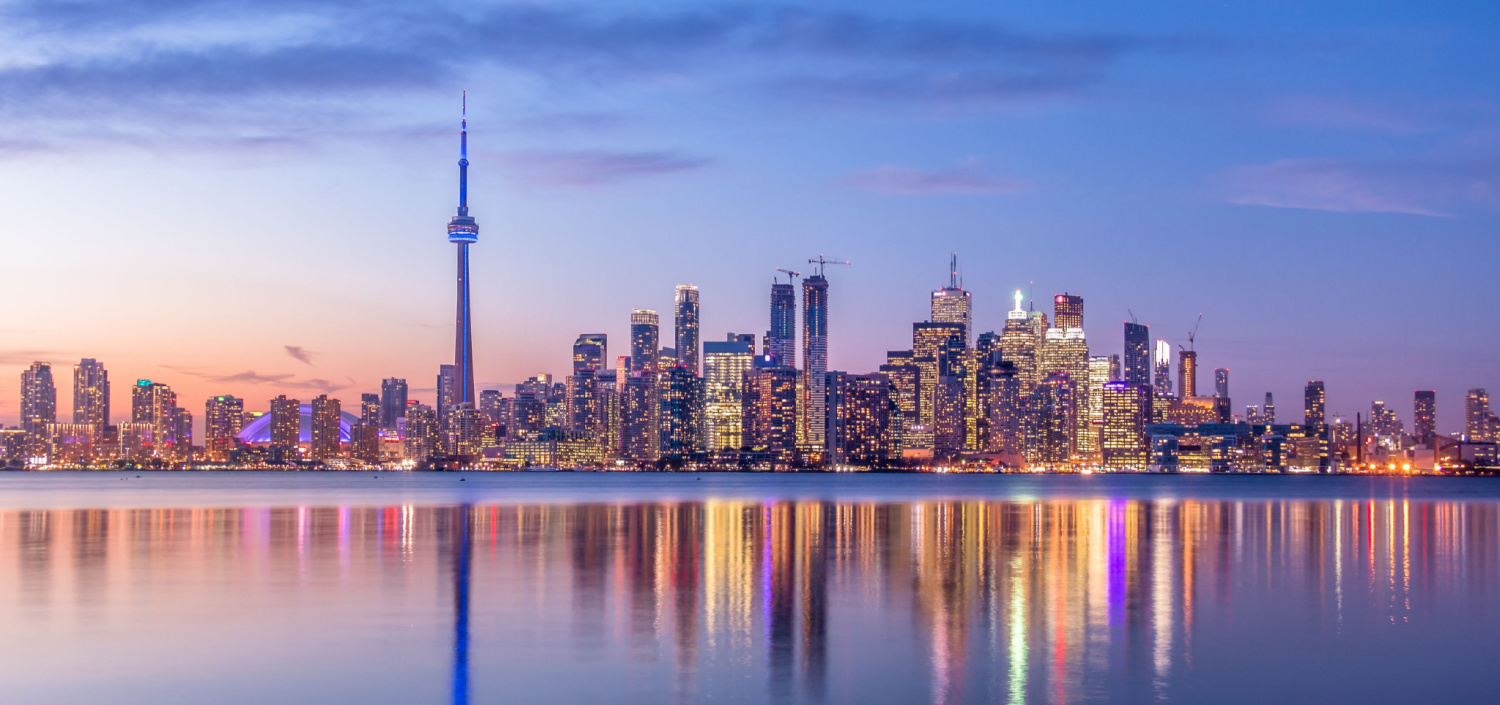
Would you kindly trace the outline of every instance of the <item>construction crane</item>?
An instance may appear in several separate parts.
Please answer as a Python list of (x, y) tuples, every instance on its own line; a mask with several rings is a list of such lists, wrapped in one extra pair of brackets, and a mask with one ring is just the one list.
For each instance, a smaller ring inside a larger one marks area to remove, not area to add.
[(800, 277), (803, 273), (777, 267), (775, 271), (787, 274), (789, 278), (789, 285), (792, 285), (795, 277)]
[(818, 265), (816, 276), (822, 277), (824, 273), (824, 269), (826, 265), (851, 265), (852, 263), (846, 260), (834, 260), (826, 259), (824, 255), (819, 254), (817, 258), (808, 260), (809, 263)]
[(1128, 314), (1130, 315), (1131, 321), (1134, 324), (1138, 324), (1138, 320), (1136, 316), (1133, 312), (1133, 310), (1127, 309)]
[(1179, 349), (1191, 351), (1195, 350), (1194, 343), (1197, 333), (1201, 325), (1202, 313), (1200, 313), (1194, 327), (1190, 332), (1187, 337), (1189, 345), (1185, 348), (1179, 344)]

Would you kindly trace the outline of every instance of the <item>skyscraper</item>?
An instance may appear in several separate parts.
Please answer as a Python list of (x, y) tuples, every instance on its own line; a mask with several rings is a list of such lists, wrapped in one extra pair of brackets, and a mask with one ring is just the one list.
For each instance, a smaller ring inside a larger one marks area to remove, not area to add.
[(631, 317), (630, 331), (631, 339), (630, 372), (644, 371), (654, 373), (659, 349), (659, 318), (655, 310), (643, 309), (633, 309)]
[(1305, 390), (1304, 404), (1305, 414), (1305, 426), (1320, 426), (1326, 422), (1326, 414), (1325, 383), (1321, 380), (1307, 382)]
[(300, 440), (300, 402), (296, 399), (291, 399), (282, 394), (270, 401), (269, 405), (271, 437), (270, 444), (273, 450), (280, 451), (287, 460), (295, 456), (295, 451)]
[(22, 373), (21, 394), (21, 426), (27, 437), (28, 455), (39, 456), (45, 454), (49, 443), (49, 439), (46, 432), (47, 425), (56, 423), (56, 392), (49, 362), (35, 362)]
[(1066, 329), (1052, 328), (1047, 331), (1038, 369), (1040, 374), (1047, 375), (1057, 372), (1065, 373), (1060, 378), (1054, 379), (1054, 383), (1070, 385), (1068, 398), (1069, 420), (1076, 425), (1068, 433), (1071, 453), (1090, 453), (1096, 451), (1090, 417), (1088, 413), (1090, 389), (1089, 358), (1087, 341), (1083, 329), (1074, 327)]
[(592, 369), (596, 371), (601, 371), (606, 368), (607, 354), (607, 335), (603, 333), (590, 334), (586, 333), (578, 336), (573, 345), (573, 369), (575, 374), (582, 369)]
[(796, 441), (797, 409), (797, 369), (781, 365), (755, 366), (747, 373), (742, 398), (742, 418), (743, 446), (772, 453), (780, 463), (787, 463), (793, 458)]
[(1196, 352), (1192, 350), (1180, 349), (1178, 356), (1178, 390), (1181, 397), (1185, 399), (1189, 397), (1197, 396), (1196, 389)]
[(1099, 438), (1104, 425), (1104, 404), (1103, 389), (1106, 384), (1118, 381), (1119, 367), (1119, 358), (1116, 354), (1106, 356), (1091, 356), (1088, 361), (1088, 397), (1080, 402), (1080, 410), (1087, 410), (1087, 423), (1079, 424), (1083, 434), (1079, 438), (1080, 452), (1089, 453), (1099, 450)]
[(1436, 436), (1435, 412), (1435, 391), (1429, 390), (1416, 390), (1414, 396), (1413, 434), (1417, 443), (1423, 445), (1431, 447)]
[(790, 367), (796, 367), (795, 348), (796, 342), (795, 337), (796, 293), (792, 284), (773, 283), (771, 291), (770, 306), (770, 327), (766, 336), (766, 354), (775, 356), (778, 364)]
[(1171, 348), (1169, 342), (1163, 339), (1157, 339), (1155, 345), (1155, 369), (1154, 386), (1155, 394), (1159, 396), (1171, 396), (1173, 392), (1170, 370), (1171, 366)]
[(692, 369), (682, 364), (674, 364), (661, 371), (660, 434), (660, 448), (662, 454), (681, 454), (690, 453), (701, 449), (702, 431), (703, 379)]
[(960, 324), (963, 328), (963, 339), (967, 347), (970, 343), (973, 334), (972, 315), (972, 295), (960, 286), (955, 252), (950, 262), (950, 280), (948, 285), (932, 292), (930, 306), (930, 320), (934, 322)]
[(710, 341), (704, 344), (704, 448), (710, 451), (740, 449), (742, 442), (742, 394), (745, 374), (751, 369), (754, 359), (754, 334), (737, 335), (730, 332), (724, 342)]
[(110, 423), (110, 386), (107, 372), (101, 364), (94, 359), (84, 358), (74, 368), (73, 409), (73, 424), (87, 424), (101, 428)]
[(675, 334), (674, 345), (678, 364), (688, 368), (695, 375), (700, 374), (699, 355), (700, 346), (699, 315), (699, 291), (695, 285), (677, 285), (675, 293)]
[(1004, 360), (1014, 363), (1017, 376), (1022, 386), (1021, 393), (1023, 398), (1029, 394), (1036, 381), (1038, 346), (1038, 339), (1031, 327), (1028, 314), (1022, 307), (1022, 292), (1018, 289), (1014, 295), (1014, 308), (1007, 313), (1007, 318), (1000, 337), (999, 346)]
[(1149, 386), (1120, 381), (1104, 383), (1102, 391), (1102, 423), (1101, 446), (1102, 462), (1105, 468), (1114, 471), (1144, 471), (1148, 463), (1148, 439), (1145, 432), (1145, 425), (1150, 421), (1152, 400)]
[(1053, 327), (1061, 329), (1078, 328), (1083, 328), (1084, 299), (1080, 296), (1065, 293), (1054, 297), (1054, 310)]
[(660, 394), (657, 365), (660, 353), (659, 338), (659, 317), (653, 309), (634, 309), (631, 318), (630, 333), (631, 341), (630, 372), (625, 381), (621, 407), (621, 456), (641, 463), (654, 463), (660, 456)]
[(949, 373), (950, 361), (960, 356), (964, 350), (962, 325), (957, 323), (918, 322), (913, 324), (913, 345), (911, 363), (919, 369), (917, 410), (919, 425), (929, 434), (934, 432), (937, 403), (937, 386), (942, 375)]
[(340, 401), (325, 394), (315, 397), (311, 402), (310, 455), (313, 460), (322, 461), (338, 457), (340, 453), (340, 430), (341, 408)]
[(821, 446), (825, 444), (826, 412), (826, 390), (828, 318), (828, 283), (820, 266), (819, 271), (803, 280), (803, 361), (804, 365), (802, 383), (804, 396), (800, 405), (803, 412), (802, 427), (805, 431), (803, 441), (811, 445)]
[(1483, 388), (1469, 389), (1465, 399), (1465, 436), (1470, 441), (1490, 442), (1494, 440), (1492, 424), (1490, 422), (1491, 414), (1487, 390)]
[(1073, 451), (1073, 435), (1075, 427), (1075, 408), (1073, 404), (1073, 385), (1066, 372), (1055, 371), (1047, 374), (1041, 382), (1032, 390), (1027, 405), (1028, 411), (1025, 417), (1025, 460), (1029, 465), (1055, 468), (1067, 464)]
[(1267, 392), (1265, 398), (1265, 403), (1261, 413), (1261, 423), (1268, 424), (1276, 424), (1276, 410), (1271, 392)]
[(1215, 368), (1215, 396), (1222, 399), (1230, 399), (1229, 386), (1229, 369), (1225, 368)]
[(236, 437), (244, 425), (244, 408), (242, 399), (229, 395), (221, 395), (208, 398), (205, 409), (205, 449), (211, 459), (222, 462), (229, 459), (229, 452), (236, 446)]
[(1147, 387), (1152, 385), (1151, 350), (1148, 326), (1130, 322), (1125, 322), (1124, 330), (1123, 381), (1129, 384), (1142, 387)]
[(381, 390), (381, 410), (380, 427), (391, 432), (397, 428), (397, 420), (405, 417), (407, 407), (408, 387), (406, 379), (394, 378), (387, 378), (382, 381)]
[(837, 376), (837, 403), (831, 411), (836, 421), (837, 434), (830, 431), (829, 438), (837, 443), (830, 455), (839, 462), (864, 467), (879, 466), (895, 458), (900, 449), (891, 446), (890, 424), (894, 415), (894, 405), (890, 391), (890, 382), (883, 374), (849, 375), (835, 372), (830, 374), (830, 378)]
[(440, 365), (440, 369), (436, 379), (435, 393), (436, 401), (436, 412), (440, 429), (446, 432), (448, 421), (452, 411), (461, 404), (461, 394), (460, 387), (462, 383), (457, 365)]
[(452, 404), (473, 406), (475, 394), (472, 335), (471, 327), (469, 246), (477, 242), (478, 228), (475, 219), (470, 216), (467, 200), (467, 169), (469, 165), (467, 157), (466, 98), (465, 92), (461, 120), (461, 153), (459, 163), (459, 202), (457, 213), (447, 226), (448, 240), (457, 245), (457, 309), (455, 334), (454, 381)]

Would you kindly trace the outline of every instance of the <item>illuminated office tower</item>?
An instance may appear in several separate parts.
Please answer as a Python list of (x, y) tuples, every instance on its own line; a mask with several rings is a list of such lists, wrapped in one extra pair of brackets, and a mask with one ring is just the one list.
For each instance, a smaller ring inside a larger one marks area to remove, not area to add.
[(460, 397), (458, 369), (455, 365), (440, 365), (440, 370), (436, 380), (435, 394), (436, 398), (436, 410), (440, 428), (446, 432), (446, 425), (451, 412), (460, 402)]
[(965, 446), (965, 398), (963, 381), (958, 375), (940, 373), (934, 388), (933, 453), (934, 459), (947, 460), (956, 458)]
[(324, 394), (316, 397), (311, 401), (310, 430), (310, 457), (316, 461), (323, 461), (338, 457), (340, 453), (340, 430), (341, 408), (340, 401)]
[(381, 428), (390, 431), (396, 430), (398, 425), (398, 419), (404, 418), (407, 407), (408, 387), (406, 379), (394, 378), (387, 378), (382, 381), (381, 390), (381, 411), (380, 424)]
[(1081, 433), (1080, 440), (1080, 453), (1092, 453), (1099, 450), (1099, 438), (1104, 422), (1104, 403), (1102, 392), (1105, 384), (1117, 381), (1120, 368), (1118, 355), (1091, 356), (1088, 362), (1089, 392), (1086, 398), (1081, 400), (1080, 409), (1087, 409), (1087, 424), (1080, 424)]
[(985, 389), (987, 400), (985, 407), (988, 415), (986, 452), (1000, 454), (1002, 462), (1012, 466), (1019, 465), (1024, 444), (1023, 423), (1027, 394), (1021, 373), (1011, 361), (1002, 361), (986, 369), (988, 380)]
[(930, 320), (934, 322), (960, 324), (963, 328), (963, 341), (968, 345), (972, 335), (972, 295), (960, 286), (955, 252), (950, 260), (950, 280), (947, 286), (932, 292), (930, 306), (931, 313)]
[(566, 427), (576, 432), (584, 434), (591, 438), (598, 436), (603, 416), (596, 369), (585, 366), (574, 370), (565, 380), (567, 407), (566, 411), (567, 419)]
[(1417, 390), (1414, 395), (1413, 434), (1417, 444), (1429, 447), (1433, 447), (1436, 435), (1435, 413), (1436, 415), (1435, 391), (1429, 390)]
[(703, 368), (704, 372), (704, 449), (711, 451), (740, 449), (743, 441), (742, 414), (742, 393), (745, 375), (752, 367), (755, 355), (753, 334), (738, 335), (730, 333), (725, 341), (709, 341), (704, 344)]
[(675, 364), (661, 371), (660, 432), (660, 451), (662, 455), (691, 453), (701, 449), (703, 394), (703, 381), (693, 369), (683, 364)]
[(830, 390), (837, 388), (837, 394), (830, 393), (830, 398), (838, 401), (832, 408), (837, 432), (829, 434), (835, 446), (829, 455), (832, 462), (862, 467), (878, 467), (899, 456), (899, 447), (891, 445), (892, 436), (890, 429), (895, 410), (888, 378), (882, 374), (852, 375), (835, 372), (830, 374)]
[(912, 440), (928, 443), (927, 438), (936, 433), (937, 389), (942, 376), (951, 374), (955, 362), (965, 351), (962, 325), (957, 323), (917, 322), (913, 324), (913, 345), (911, 363), (918, 368), (918, 391), (919, 399), (917, 407), (919, 429), (913, 429)]
[(1305, 426), (1320, 426), (1326, 422), (1326, 393), (1324, 380), (1308, 381), (1305, 390), (1304, 402), (1305, 416)]
[(879, 372), (888, 378), (894, 409), (888, 432), (892, 435), (891, 443), (898, 453), (901, 448), (917, 448), (930, 447), (930, 428), (927, 432), (927, 438), (919, 438), (924, 430), (920, 423), (920, 368), (915, 364), (912, 351), (892, 351), (887, 354), (887, 364), (880, 366)]
[(46, 424), (56, 423), (56, 392), (50, 364), (46, 362), (35, 362), (22, 373), (21, 392), (21, 421), (23, 430), (41, 436)]
[(208, 398), (205, 407), (205, 424), (204, 447), (210, 458), (221, 462), (229, 459), (229, 453), (235, 448), (237, 436), (244, 426), (244, 405), (242, 399), (229, 395), (221, 395)]
[(74, 368), (73, 411), (73, 423), (93, 425), (101, 429), (110, 424), (110, 385), (107, 372), (102, 364), (93, 359), (84, 358)]
[(1222, 399), (1230, 399), (1229, 388), (1229, 370), (1226, 368), (1215, 368), (1215, 396)]
[(367, 424), (373, 427), (378, 427), (381, 411), (381, 400), (379, 394), (367, 393), (361, 393), (360, 419), (361, 423)]
[(795, 452), (797, 419), (797, 389), (798, 373), (796, 369), (781, 365), (754, 366), (746, 375), (742, 399), (742, 445), (755, 450), (770, 452), (783, 464), (791, 460)]
[(659, 412), (658, 391), (654, 373), (643, 370), (637, 370), (629, 373), (625, 380), (621, 404), (620, 439), (621, 457), (639, 463), (653, 463), (659, 458), (659, 426), (656, 422)]
[(1271, 392), (1267, 392), (1261, 414), (1262, 423), (1269, 425), (1276, 423), (1276, 410)]
[[(461, 152), (459, 162), (459, 201), (456, 214), (447, 226), (448, 241), (457, 245), (457, 305), (454, 365), (444, 367), (451, 368), (451, 397), (448, 401), (448, 406), (463, 405), (473, 408), (475, 397), (475, 380), (473, 367), (472, 330), (470, 294), (469, 246), (477, 242), (478, 228), (475, 219), (469, 215), (467, 199), (467, 169), (469, 165), (467, 157), (466, 96), (465, 94), (461, 124)], [(438, 410), (441, 419), (448, 408), (440, 406)]]
[(1068, 464), (1073, 448), (1073, 436), (1076, 425), (1073, 397), (1074, 385), (1065, 372), (1050, 372), (1032, 391), (1027, 402), (1028, 412), (1025, 416), (1025, 460), (1029, 465), (1055, 468)]
[(1152, 385), (1151, 342), (1149, 336), (1149, 326), (1125, 321), (1124, 327), (1123, 382), (1140, 387), (1148, 387)]
[(803, 441), (810, 445), (823, 446), (825, 442), (826, 413), (826, 389), (828, 326), (828, 284), (820, 267), (818, 273), (803, 279), (803, 374), (802, 378), (803, 396), (800, 407), (803, 411), (802, 428), (804, 432)]
[(607, 353), (607, 334), (601, 333), (585, 333), (578, 336), (573, 345), (572, 352), (572, 368), (575, 374), (582, 369), (589, 369), (600, 371), (606, 369)]
[(796, 293), (792, 284), (773, 283), (771, 291), (770, 306), (770, 328), (766, 334), (765, 347), (765, 354), (775, 356), (778, 364), (790, 367), (796, 367), (795, 349), (796, 343), (795, 331)]
[(1053, 327), (1061, 329), (1078, 328), (1083, 328), (1083, 318), (1084, 302), (1082, 297), (1065, 293), (1054, 297), (1054, 308)]
[(1001, 334), (999, 343), (1003, 359), (1015, 364), (1017, 377), (1021, 382), (1023, 395), (1029, 395), (1031, 387), (1036, 383), (1038, 340), (1030, 325), (1028, 314), (1022, 307), (1022, 292), (1018, 289), (1014, 295), (1014, 308), (1007, 313), (1007, 319)]
[(289, 455), (294, 454), (300, 440), (300, 400), (290, 399), (284, 395), (280, 395), (270, 401), (271, 428), (270, 441), (271, 447)]
[(695, 375), (700, 374), (699, 355), (700, 345), (699, 316), (699, 289), (693, 285), (677, 285), (675, 293), (675, 339), (674, 344), (677, 362), (692, 371)]
[(1489, 442), (1494, 440), (1495, 430), (1494, 426), (1491, 422), (1492, 417), (1487, 391), (1483, 388), (1476, 388), (1468, 390), (1465, 401), (1465, 439), (1472, 442)]
[(1101, 394), (1103, 411), (1101, 442), (1102, 465), (1108, 470), (1137, 472), (1145, 470), (1148, 463), (1149, 446), (1145, 428), (1151, 417), (1152, 394), (1148, 385), (1136, 385), (1122, 381), (1111, 381), (1103, 385)]
[(1178, 356), (1178, 388), (1179, 394), (1183, 399), (1196, 396), (1196, 351), (1180, 349)]
[(492, 389), (486, 389), (479, 392), (479, 402), (478, 407), (484, 416), (486, 423), (492, 426), (507, 424), (506, 413), (509, 406), (500, 390)]
[(1050, 375), (1055, 372), (1065, 373), (1062, 381), (1072, 386), (1069, 398), (1070, 418), (1076, 425), (1069, 433), (1072, 452), (1084, 454), (1091, 453), (1097, 450), (1091, 431), (1090, 419), (1087, 412), (1090, 390), (1089, 353), (1084, 331), (1080, 328), (1051, 328), (1047, 332), (1041, 356), (1040, 372)]
[(1154, 381), (1154, 391), (1157, 396), (1173, 396), (1173, 389), (1170, 372), (1171, 366), (1171, 346), (1165, 339), (1158, 339), (1155, 344), (1154, 361), (1155, 368)]
[(655, 310), (643, 309), (634, 309), (631, 316), (630, 330), (631, 340), (630, 371), (654, 373), (659, 351), (659, 319)]

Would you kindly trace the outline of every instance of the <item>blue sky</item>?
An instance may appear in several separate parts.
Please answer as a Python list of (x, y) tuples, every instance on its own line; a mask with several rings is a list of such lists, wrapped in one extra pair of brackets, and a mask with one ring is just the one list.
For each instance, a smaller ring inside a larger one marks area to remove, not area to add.
[(1298, 409), (1305, 380), (1327, 379), (1331, 410), (1350, 415), (1383, 398), (1409, 423), (1412, 389), (1438, 389), (1441, 431), (1457, 429), (1464, 389), (1500, 385), (1496, 225), (1500, 223), (1500, 108), (1496, 6), (1483, 3), (817, 3), (430, 3), (56, 0), (0, 3), (0, 223), (7, 245), (0, 281), (12, 306), (0, 329), (0, 419), (14, 419), (19, 370), (33, 359), (101, 358), (116, 380), (116, 409), (128, 408), (124, 382), (141, 376), (173, 384), (195, 411), (208, 394), (236, 393), (258, 409), (275, 393), (357, 395), (396, 375), (423, 389), (451, 352), (453, 252), (442, 231), (454, 205), (457, 95), (470, 91), (473, 197), (482, 239), (473, 251), (479, 380), (504, 385), (540, 371), (562, 375), (576, 333), (606, 331), (620, 353), (631, 307), (669, 308), (675, 283), (701, 286), (705, 339), (764, 330), (771, 271), (825, 253), (855, 262), (831, 272), (831, 366), (865, 372), (909, 342), (910, 322), (926, 317), (927, 291), (944, 283), (948, 253), (958, 251), (980, 331), (999, 327), (1014, 288), (1083, 294), (1092, 350), (1117, 353), (1127, 309), (1176, 344), (1204, 313), (1198, 347), (1204, 367), (1230, 366), (1236, 407), (1275, 391), (1283, 414)]

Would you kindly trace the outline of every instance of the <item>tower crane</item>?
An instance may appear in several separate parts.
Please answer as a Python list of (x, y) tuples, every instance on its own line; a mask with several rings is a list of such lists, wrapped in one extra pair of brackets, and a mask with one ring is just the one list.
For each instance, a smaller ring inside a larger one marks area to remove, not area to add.
[(787, 274), (789, 278), (789, 285), (793, 284), (793, 278), (802, 276), (802, 273), (779, 267), (774, 271)]
[(1180, 349), (1191, 351), (1195, 350), (1194, 343), (1197, 333), (1201, 325), (1202, 313), (1200, 313), (1194, 327), (1190, 332), (1187, 337), (1189, 345), (1185, 348), (1179, 344)]
[(824, 273), (824, 269), (826, 265), (851, 265), (852, 263), (846, 260), (836, 260), (826, 259), (823, 254), (819, 254), (816, 259), (808, 259), (809, 263), (818, 265), (817, 272), (817, 276), (822, 277)]

